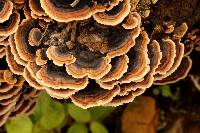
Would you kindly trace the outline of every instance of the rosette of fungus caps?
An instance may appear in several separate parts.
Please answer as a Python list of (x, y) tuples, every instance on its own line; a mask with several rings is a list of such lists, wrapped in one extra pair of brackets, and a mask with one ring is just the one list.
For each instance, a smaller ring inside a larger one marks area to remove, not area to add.
[(22, 115), (26, 115), (30, 114), (33, 110), (35, 105), (36, 105), (36, 102), (39, 92), (40, 91), (36, 90), (28, 85), (25, 81), (25, 80), (22, 76), (18, 76), (14, 75), (13, 74), (10, 70), (0, 70), (0, 114), (0, 126), (2, 126), (10, 117), (15, 116)]
[[(34, 0), (30, 9), (32, 13), (49, 17), (54, 20), (51, 22), (45, 22), (28, 15), (26, 19), (22, 21), (16, 33), (9, 37), (9, 46), (6, 47), (6, 58), (9, 66), (14, 73), (19, 75), (23, 75), (26, 81), (32, 86), (37, 89), (45, 89), (49, 95), (55, 98), (62, 99), (66, 99), (70, 98), (72, 102), (81, 107), (86, 108), (96, 106), (117, 106), (131, 101), (137, 96), (141, 94), (153, 84), (155, 75), (163, 74), (171, 68), (176, 57), (177, 52), (173, 41), (169, 39), (164, 39), (160, 42), (155, 40), (150, 41), (146, 32), (140, 29), (141, 21), (140, 15), (136, 12), (130, 12), (130, 0), (114, 0), (106, 2), (102, 1), (83, 0), (67, 1), (40, 0), (36, 6)], [(177, 62), (173, 70), (181, 64)], [(171, 71), (166, 77), (174, 73)], [(186, 63), (189, 59), (185, 57)], [(169, 57), (167, 56), (172, 53)]]
[(13, 11), (13, 3), (9, 0), (0, 0), (0, 38), (11, 35), (11, 34), (15, 33), (18, 27), (20, 20), (20, 16), (18, 12), (17, 11)]

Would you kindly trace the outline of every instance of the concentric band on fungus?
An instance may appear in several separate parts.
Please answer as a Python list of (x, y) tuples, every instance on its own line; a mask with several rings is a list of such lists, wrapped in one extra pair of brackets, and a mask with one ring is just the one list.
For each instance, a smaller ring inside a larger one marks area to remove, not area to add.
[[(99, 6), (89, 7), (88, 2), (84, 0), (85, 1), (81, 0), (77, 5), (73, 7), (71, 7), (71, 1), (66, 1), (56, 0), (58, 1), (52, 0), (40, 0), (41, 6), (44, 10), (47, 15), (53, 19), (59, 22), (68, 22), (76, 20), (81, 20), (90, 18), (92, 14), (93, 14), (100, 11), (105, 11), (106, 8), (103, 6)], [(90, 1), (89, 4), (92, 4)]]
[(111, 101), (113, 97), (117, 95), (118, 94), (120, 90), (119, 86), (115, 86), (114, 88), (110, 90), (106, 90), (100, 87), (95, 83), (94, 82), (94, 86), (90, 81), (90, 84), (84, 89), (76, 93), (70, 97), (73, 103), (74, 103), (79, 106), (83, 108), (87, 108), (95, 106), (100, 106), (105, 104)]
[(30, 114), (35, 106), (36, 100), (39, 94), (39, 91), (35, 90), (31, 87), (27, 85), (27, 84), (22, 76), (17, 76), (13, 74), (10, 70), (0, 70), (0, 79), (1, 83), (0, 88), (0, 126), (1, 126), (11, 117), (21, 115), (26, 115)]
[(8, 20), (2, 23), (0, 23), (0, 36), (7, 36), (12, 34), (16, 32), (18, 28), (20, 20), (20, 14), (17, 12), (13, 12), (10, 16)]
[[(98, 0), (31, 0), (27, 1), (21, 0), (14, 0), (10, 1), (0, 0), (4, 2), (0, 7), (0, 38), (0, 57), (6, 56), (6, 60), (11, 71), (0, 71), (0, 107), (0, 124), (5, 122), (9, 117), (26, 113), (29, 114), (35, 105), (39, 90), (45, 90), (51, 97), (59, 99), (70, 99), (75, 104), (83, 108), (87, 108), (95, 106), (118, 106), (132, 101), (136, 96), (140, 95), (153, 84), (162, 84), (173, 83), (184, 78), (187, 74), (191, 67), (191, 60), (184, 45), (181, 40), (184, 36), (188, 28), (186, 22), (177, 27), (173, 26), (166, 30), (163, 27), (161, 31), (156, 30), (151, 34), (150, 39), (142, 26), (140, 14), (135, 10), (138, 2), (133, 2), (130, 0), (108, 0), (104, 1)], [(20, 17), (18, 12), (24, 12), (24, 16)], [(28, 92), (30, 86), (36, 88), (35, 92), (32, 87)]]
[(3, 4), (3, 5), (0, 9), (0, 23), (2, 23), (8, 20), (12, 13), (13, 7), (13, 3), (11, 1), (7, 0), (1, 0), (1, 4)]
[(111, 10), (103, 12), (99, 12), (93, 15), (93, 17), (98, 23), (106, 25), (110, 25), (114, 26), (120, 23), (127, 17), (130, 12), (131, 7), (130, 2), (130, 0), (122, 0), (124, 1), (120, 1), (118, 5), (114, 6)]

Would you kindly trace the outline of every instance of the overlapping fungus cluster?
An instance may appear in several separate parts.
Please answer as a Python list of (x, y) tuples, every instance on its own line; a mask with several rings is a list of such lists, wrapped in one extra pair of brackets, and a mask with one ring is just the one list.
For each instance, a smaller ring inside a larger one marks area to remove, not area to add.
[[(12, 72), (23, 76), (30, 85), (37, 89), (45, 89), (48, 94), (55, 98), (62, 99), (71, 99), (73, 103), (83, 108), (95, 106), (117, 106), (131, 101), (137, 96), (141, 94), (153, 84), (161, 84), (172, 83), (184, 78), (187, 74), (191, 66), (191, 61), (189, 57), (184, 54), (184, 45), (180, 42), (187, 29), (187, 25), (184, 23), (167, 36), (161, 33), (156, 37), (150, 40), (147, 33), (141, 27), (141, 16), (131, 8), (130, 0), (25, 0), (13, 0), (12, 2), (8, 0), (0, 0), (0, 16), (1, 20), (0, 33), (1, 38), (7, 38), (8, 43), (6, 46), (6, 60)], [(22, 11), (25, 15), (20, 15)]]
[(14, 116), (25, 115), (29, 115), (33, 110), (36, 104), (37, 98), (39, 94), (39, 91), (31, 87), (26, 83), (24, 78), (21, 76), (17, 76), (13, 74), (10, 70), (0, 70), (0, 126), (2, 126), (10, 117)]

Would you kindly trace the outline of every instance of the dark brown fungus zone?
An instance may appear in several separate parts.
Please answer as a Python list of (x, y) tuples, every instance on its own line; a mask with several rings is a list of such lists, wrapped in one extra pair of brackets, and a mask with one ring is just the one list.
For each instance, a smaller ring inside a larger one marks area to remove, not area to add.
[(20, 20), (20, 16), (18, 12), (14, 11), (9, 17), (9, 19), (2, 23), (0, 23), (0, 36), (7, 36), (12, 34), (16, 32), (18, 28)]
[(130, 0), (123, 0), (121, 1), (120, 1), (118, 5), (114, 6), (111, 10), (103, 12), (98, 12), (93, 15), (93, 17), (98, 23), (106, 25), (112, 25), (112, 26), (116, 25), (120, 23), (129, 15), (131, 7), (130, 2)]
[(122, 96), (127, 94), (128, 92), (135, 91), (139, 89), (142, 91), (142, 89), (145, 90), (145, 89), (150, 87), (153, 84), (155, 72), (156, 68), (158, 68), (158, 64), (159, 65), (162, 58), (162, 54), (159, 43), (157, 41), (153, 40), (149, 45), (148, 43), (148, 57), (150, 60), (150, 71), (145, 75), (141, 81), (137, 82), (133, 82), (129, 83), (121, 84), (121, 90), (119, 95), (123, 95)]
[(0, 83), (1, 81), (0, 90), (0, 108), (1, 106), (0, 113), (0, 126), (1, 126), (11, 117), (21, 115), (29, 115), (33, 110), (35, 106), (39, 92), (40, 91), (36, 90), (28, 85), (25, 81), (25, 79), (21, 76), (17, 76), (13, 74), (10, 70), (0, 70)]
[[(95, 106), (118, 106), (132, 101), (136, 96), (140, 95), (153, 84), (161, 84), (172, 83), (184, 78), (187, 74), (191, 66), (191, 60), (185, 53), (185, 47), (181, 39), (182, 39), (187, 30), (187, 25), (184, 23), (178, 27), (168, 26), (166, 31), (159, 31), (159, 33), (153, 32), (150, 38), (144, 28), (141, 28), (141, 19), (140, 14), (135, 11), (137, 3), (131, 4), (130, 0), (109, 0), (105, 1), (95, 0), (32, 0), (26, 1), (20, 0), (6, 1), (2, 0), (4, 5), (0, 9), (0, 18), (2, 17), (0, 24), (0, 56), (3, 57), (6, 53), (6, 60), (11, 71), (19, 78), (21, 74), (29, 85), (39, 90), (45, 90), (51, 97), (59, 99), (71, 99), (72, 102), (83, 108), (87, 108)], [(13, 112), (17, 114), (22, 114), (29, 111), (34, 106), (35, 102), (20, 97), (17, 105)], [(10, 75), (13, 75), (8, 73), (7, 81), (11, 89), (14, 83)], [(37, 93), (31, 91), (30, 95), (36, 95)], [(10, 12), (4, 12), (7, 7)], [(20, 17), (18, 12), (24, 12)], [(4, 111), (9, 110), (9, 105)], [(26, 96), (30, 94), (27, 91)], [(9, 116), (8, 112), (5, 116)]]
[(14, 58), (14, 55), (12, 54), (10, 46), (6, 46), (6, 60), (8, 65), (12, 72), (19, 75), (23, 75), (24, 70), (24, 66), (21, 65), (16, 62)]
[(161, 62), (159, 66), (156, 70), (156, 73), (161, 74), (165, 74), (172, 66), (174, 62), (174, 60), (176, 56), (176, 47), (174, 42), (170, 39), (163, 39), (163, 40), (159, 42), (162, 52), (162, 57)]
[(149, 42), (150, 41), (146, 32), (141, 32), (140, 36), (137, 38), (136, 39), (135, 46), (127, 53), (128, 57), (131, 57), (128, 64), (128, 69), (126, 73), (119, 79), (120, 83), (129, 83), (133, 81), (136, 81), (142, 78), (148, 73), (150, 69), (149, 64), (150, 63), (147, 52), (148, 51), (147, 46)]
[(88, 82), (88, 78), (86, 77), (78, 79), (71, 77), (73, 76), (68, 75), (64, 68), (65, 67), (59, 67), (52, 64), (53, 65), (46, 65), (42, 66), (40, 70), (36, 73), (37, 78), (39, 79), (42, 84), (42, 85), (55, 88), (56, 89), (64, 88), (68, 88), (78, 90), (83, 89), (87, 86)]
[(113, 98), (115, 96), (119, 93), (120, 89), (120, 87), (118, 85), (113, 87), (111, 90), (104, 89), (102, 88), (97, 84), (93, 81), (91, 81), (86, 88), (76, 93), (70, 97), (73, 103), (74, 103), (79, 106), (83, 108), (87, 108), (95, 106), (100, 106), (110, 102)]
[(190, 57), (187, 56), (183, 57), (183, 58), (180, 65), (179, 66), (172, 74), (161, 80), (155, 81), (154, 84), (156, 85), (160, 85), (174, 83), (180, 80), (185, 78), (186, 77), (188, 73), (191, 68), (192, 64), (192, 59), (191, 61)]
[(90, 18), (94, 13), (101, 11), (105, 11), (106, 7), (102, 5), (96, 5), (91, 1), (93, 0), (82, 0), (78, 2), (75, 6), (71, 6), (71, 5), (73, 2), (73, 0), (68, 1), (56, 0), (58, 1), (52, 0), (40, 0), (40, 2), (41, 6), (47, 15), (51, 18), (59, 22), (68, 22), (76, 20), (81, 20)]
[(64, 64), (68, 65), (73, 63), (77, 60), (76, 59), (67, 49), (66, 46), (52, 46), (48, 48), (46, 53), (48, 58), (53, 61), (53, 63), (59, 66), (63, 66)]
[(1, 4), (0, 11), (0, 23), (2, 23), (8, 20), (10, 17), (12, 13), (13, 7), (13, 3), (11, 1), (7, 0), (1, 0), (0, 3)]

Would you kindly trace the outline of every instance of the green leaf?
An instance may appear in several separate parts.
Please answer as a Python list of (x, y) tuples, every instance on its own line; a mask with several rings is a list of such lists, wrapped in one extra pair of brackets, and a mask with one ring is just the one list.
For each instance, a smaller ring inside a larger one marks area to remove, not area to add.
[(87, 109), (83, 109), (79, 107), (74, 105), (75, 104), (68, 104), (68, 110), (69, 114), (75, 121), (80, 122), (84, 122), (82, 123), (89, 122), (91, 119), (91, 114)]
[(108, 131), (104, 125), (98, 122), (93, 121), (90, 125), (90, 129), (92, 133), (108, 133)]
[(40, 122), (40, 120), (42, 116), (42, 111), (44, 108), (44, 106), (47, 102), (48, 104), (49, 99), (50, 99), (48, 95), (49, 94), (43, 93), (42, 93), (38, 99), (35, 110), (34, 111), (32, 115), (31, 116), (31, 121), (32, 119), (33, 123), (37, 123), (39, 120)]
[(33, 124), (30, 118), (26, 116), (19, 116), (21, 117), (17, 117), (13, 118), (7, 122), (5, 126), (7, 133), (32, 133)]
[(43, 128), (40, 124), (41, 123), (36, 123), (33, 128), (33, 132), (31, 133), (53, 133), (53, 131), (50, 131)]
[(88, 128), (83, 124), (74, 124), (68, 129), (67, 133), (88, 133)]
[(113, 112), (115, 108), (113, 107), (95, 107), (90, 109), (92, 117), (92, 120), (98, 121), (102, 121), (107, 117)]
[(174, 95), (171, 93), (170, 86), (166, 85), (162, 86), (160, 86), (162, 96), (165, 97), (170, 97)]
[(65, 118), (66, 117), (64, 109), (61, 103), (58, 102), (50, 98), (50, 96), (46, 95), (47, 96), (43, 97), (42, 101), (40, 102), (42, 102), (41, 113), (42, 115), (40, 121), (41, 126), (44, 127), (44, 128), (49, 130), (57, 127), (60, 125), (61, 125)]

